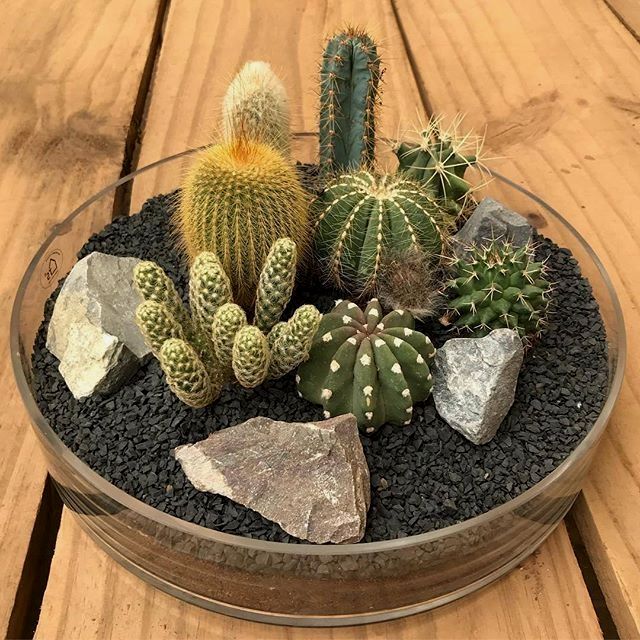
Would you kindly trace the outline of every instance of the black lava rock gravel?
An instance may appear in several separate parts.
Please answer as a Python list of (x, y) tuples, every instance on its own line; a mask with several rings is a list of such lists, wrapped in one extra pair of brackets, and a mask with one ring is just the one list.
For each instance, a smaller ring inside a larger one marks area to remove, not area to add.
[[(415, 408), (411, 425), (401, 427), (386, 426), (372, 436), (361, 435), (372, 478), (372, 500), (364, 542), (409, 536), (451, 525), (492, 509), (533, 486), (555, 468), (578, 445), (596, 419), (605, 398), (608, 374), (605, 334), (597, 303), (570, 252), (541, 237), (537, 251), (539, 258), (547, 258), (554, 287), (554, 307), (548, 331), (527, 354), (520, 376), (514, 405), (495, 438), (485, 446), (475, 446), (445, 424), (437, 415), (431, 398)], [(158, 363), (153, 359), (133, 380), (111, 397), (78, 401), (71, 395), (57, 369), (58, 362), (45, 348), (46, 331), (57, 291), (49, 301), (33, 354), (35, 390), (39, 408), (66, 445), (83, 461), (117, 487), (160, 510), (204, 526), (249, 537), (288, 542), (297, 541), (273, 523), (222, 496), (206, 494), (193, 488), (170, 452), (178, 445), (196, 442), (216, 431), (258, 415), (289, 421), (322, 420), (322, 409), (297, 397), (292, 375), (252, 390), (230, 385), (214, 405), (197, 411), (184, 405), (168, 390)], [(169, 218), (171, 196), (159, 196), (147, 202), (138, 216), (121, 218), (90, 239), (80, 256), (96, 251), (157, 261), (184, 292), (187, 268), (172, 244)], [(315, 302), (322, 311), (329, 309), (333, 295), (315, 286), (299, 295), (299, 299)], [(451, 335), (434, 323), (424, 328), (438, 347)]]

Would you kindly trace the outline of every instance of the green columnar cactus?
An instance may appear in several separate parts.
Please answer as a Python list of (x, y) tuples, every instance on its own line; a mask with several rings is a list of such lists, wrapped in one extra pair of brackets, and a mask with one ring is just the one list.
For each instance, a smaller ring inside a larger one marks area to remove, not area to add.
[(375, 157), (375, 113), (379, 102), (378, 87), (382, 72), (376, 44), (371, 37), (361, 30), (351, 28), (332, 36), (323, 53), (320, 77), (320, 164), (323, 172), (330, 173), (373, 166)]
[(195, 259), (190, 269), (189, 290), (189, 303), (192, 315), (200, 331), (205, 334), (209, 334), (214, 315), (218, 308), (232, 300), (231, 283), (220, 262), (215, 254), (208, 252), (202, 252)]
[(297, 380), (299, 393), (308, 400), (324, 407), (326, 417), (350, 413), (356, 416), (359, 427), (369, 434), (385, 423), (406, 424), (410, 422), (414, 404), (427, 398), (432, 388), (432, 376), (429, 369), (429, 363), (435, 355), (435, 350), (428, 337), (414, 329), (414, 320), (410, 313), (401, 310), (393, 311), (382, 318), (381, 305), (373, 298), (363, 312), (355, 303), (340, 300), (334, 309), (323, 317), (312, 344), (308, 360), (298, 368)]
[(270, 361), (270, 353), (267, 338), (257, 327), (250, 325), (241, 328), (236, 334), (233, 345), (232, 366), (236, 378), (241, 385), (247, 388), (253, 388), (265, 381), (268, 373)]
[(398, 171), (409, 178), (418, 181), (429, 189), (446, 210), (456, 213), (460, 211), (467, 195), (470, 191), (471, 185), (465, 178), (466, 169), (477, 163), (482, 144), (482, 139), (468, 135), (460, 136), (457, 131), (462, 118), (457, 118), (449, 129), (442, 128), (442, 116), (433, 116), (424, 129), (419, 132), (418, 140), (398, 142), (394, 147), (394, 151), (399, 161)]
[(168, 385), (177, 397), (185, 403), (194, 408), (201, 408), (207, 406), (217, 397), (218, 388), (193, 347), (188, 343), (180, 339), (172, 338), (164, 342), (160, 351), (159, 358), (162, 368), (165, 373)]
[(383, 260), (387, 252), (399, 253), (416, 248), (432, 261), (441, 253), (448, 225), (429, 194), (416, 183), (398, 175), (377, 176), (365, 171), (354, 173), (341, 175), (331, 182), (316, 204), (318, 211), (315, 227), (315, 245), (318, 258), (326, 267), (328, 278), (335, 286), (359, 294), (376, 290)]
[(280, 152), (265, 144), (247, 138), (240, 138), (223, 144), (213, 145), (204, 150), (188, 174), (182, 186), (180, 204), (177, 213), (177, 226), (184, 248), (192, 261), (201, 251), (211, 251), (217, 255), (230, 279), (235, 301), (248, 311), (253, 305), (260, 274), (273, 243), (281, 237), (289, 237), (296, 243), (299, 260), (304, 257), (308, 248), (310, 237), (307, 197), (301, 184), (295, 168)]
[(246, 315), (243, 309), (234, 303), (227, 303), (221, 307), (214, 316), (212, 324), (212, 333), (211, 333), (215, 354), (221, 366), (228, 368), (232, 368), (233, 351), (234, 339), (239, 330), (247, 324), (247, 320)]
[(255, 307), (255, 325), (266, 334), (279, 319), (291, 297), (295, 281), (297, 255), (296, 244), (289, 238), (281, 238), (274, 243), (267, 257), (259, 279)]
[(288, 156), (290, 149), (290, 118), (288, 100), (284, 87), (267, 62), (251, 61), (245, 64), (231, 82), (224, 97), (222, 121), (226, 141), (243, 136), (271, 145)]
[(539, 334), (543, 329), (549, 304), (548, 293), (551, 285), (546, 278), (546, 269), (543, 262), (534, 262), (534, 250), (531, 244), (517, 248), (502, 240), (494, 240), (487, 247), (469, 246), (467, 255), (454, 260), (452, 266), (454, 277), (447, 285), (445, 291), (450, 297), (448, 305), (455, 318), (455, 325), (472, 331), (475, 336), (481, 337), (498, 328), (512, 328), (522, 337)]
[(184, 339), (184, 330), (174, 315), (170, 312), (166, 306), (153, 300), (145, 300), (136, 308), (136, 321), (148, 345), (156, 357), (158, 357), (162, 347), (165, 342), (170, 339)]
[(269, 378), (278, 378), (300, 365), (308, 356), (313, 339), (321, 320), (322, 315), (313, 305), (304, 305), (296, 310), (290, 320), (282, 325), (273, 327), (274, 337), (268, 337), (268, 342), (271, 349), (271, 364), (269, 372)]

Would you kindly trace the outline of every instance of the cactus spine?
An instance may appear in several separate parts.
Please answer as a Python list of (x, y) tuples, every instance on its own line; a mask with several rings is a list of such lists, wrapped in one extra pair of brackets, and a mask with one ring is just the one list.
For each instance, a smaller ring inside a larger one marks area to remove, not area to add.
[(373, 166), (375, 154), (375, 114), (378, 104), (378, 87), (382, 73), (376, 44), (371, 37), (361, 30), (351, 28), (335, 35), (328, 42), (323, 54), (320, 76), (320, 164), (324, 174)]
[(253, 304), (260, 273), (272, 245), (278, 238), (289, 237), (296, 243), (299, 259), (305, 255), (309, 242), (308, 202), (294, 167), (276, 150), (265, 144), (240, 137), (228, 143), (214, 145), (204, 150), (184, 181), (177, 216), (177, 225), (185, 249), (192, 261), (201, 251), (212, 251), (220, 260), (224, 271), (229, 277), (235, 301), (246, 309), (250, 309)]
[(404, 424), (410, 423), (414, 404), (427, 398), (432, 388), (432, 377), (428, 365), (436, 353), (428, 337), (414, 329), (414, 321), (410, 313), (400, 310), (394, 311), (382, 317), (381, 305), (373, 298), (363, 312), (355, 303), (340, 300), (334, 309), (323, 317), (311, 348), (308, 360), (298, 369), (298, 390), (307, 400), (323, 406), (326, 418), (351, 412), (356, 416), (359, 427), (369, 434), (385, 423)]
[(223, 99), (223, 112), (222, 121), (225, 140), (229, 141), (243, 136), (272, 146), (288, 156), (290, 149), (290, 118), (288, 100), (284, 87), (267, 62), (251, 61), (245, 64), (231, 82)]
[(317, 202), (318, 212), (315, 228), (315, 245), (318, 258), (325, 265), (330, 281), (340, 288), (349, 287), (354, 294), (376, 290), (383, 260), (388, 252), (399, 253), (416, 248), (431, 261), (441, 253), (447, 228), (442, 215), (430, 195), (416, 183), (398, 175), (377, 176), (369, 172), (361, 171), (356, 173), (341, 175), (331, 182)]
[(466, 255), (455, 259), (452, 264), (454, 279), (447, 284), (446, 291), (450, 296), (449, 307), (456, 319), (454, 325), (473, 331), (475, 336), (481, 337), (498, 328), (512, 328), (523, 338), (540, 333), (544, 327), (546, 314), (549, 304), (550, 283), (546, 279), (546, 269), (544, 263), (534, 261), (534, 250), (531, 243), (518, 248), (503, 240), (494, 240), (485, 247), (471, 246)]

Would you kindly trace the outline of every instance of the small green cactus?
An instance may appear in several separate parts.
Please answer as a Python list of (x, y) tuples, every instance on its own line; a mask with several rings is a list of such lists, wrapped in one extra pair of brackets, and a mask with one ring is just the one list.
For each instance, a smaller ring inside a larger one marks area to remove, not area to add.
[(170, 339), (184, 339), (184, 331), (182, 326), (166, 306), (154, 300), (145, 300), (136, 308), (136, 321), (148, 345), (156, 357), (158, 357), (162, 347), (165, 342)]
[(481, 337), (498, 328), (512, 328), (523, 338), (539, 334), (543, 329), (549, 304), (550, 284), (546, 278), (546, 269), (544, 263), (534, 261), (534, 246), (528, 244), (518, 248), (503, 240), (494, 240), (485, 247), (474, 246), (467, 248), (467, 254), (454, 260), (452, 264), (454, 279), (448, 283), (445, 291), (450, 297), (448, 304), (457, 326), (472, 331), (475, 336)]
[(432, 376), (429, 369), (429, 363), (435, 355), (435, 350), (428, 337), (414, 329), (414, 319), (408, 311), (396, 310), (382, 317), (382, 309), (377, 300), (373, 298), (363, 312), (354, 302), (339, 301), (334, 309), (323, 317), (313, 341), (307, 361), (299, 367), (297, 377), (298, 391), (307, 400), (323, 406), (326, 418), (351, 412), (356, 416), (359, 427), (369, 434), (385, 423), (404, 424), (410, 423), (414, 404), (427, 399), (432, 387)]
[(375, 157), (375, 113), (379, 104), (378, 89), (382, 72), (376, 44), (370, 36), (360, 29), (350, 28), (335, 35), (329, 40), (323, 53), (320, 76), (320, 165), (324, 174), (333, 173), (373, 166)]
[(442, 125), (443, 116), (432, 116), (426, 126), (419, 133), (417, 142), (409, 141), (398, 142), (394, 147), (394, 151), (399, 161), (399, 172), (408, 178), (418, 181), (428, 189), (447, 211), (454, 213), (460, 213), (472, 185), (465, 179), (465, 172), (471, 166), (477, 163), (483, 142), (482, 138), (469, 135), (460, 135), (458, 131), (462, 118), (456, 118), (447, 130)]
[(194, 319), (202, 333), (209, 334), (214, 315), (218, 308), (232, 299), (231, 283), (220, 262), (216, 255), (210, 252), (202, 252), (195, 259), (190, 269), (189, 290), (189, 305)]
[(233, 346), (235, 337), (239, 330), (247, 324), (247, 319), (246, 314), (243, 309), (234, 303), (227, 303), (219, 308), (213, 319), (211, 333), (215, 354), (221, 366), (227, 368), (232, 368), (233, 350)]
[(253, 388), (261, 384), (266, 380), (270, 363), (270, 352), (266, 336), (256, 326), (248, 325), (241, 328), (236, 334), (233, 345), (232, 366), (237, 380), (244, 388)]
[(271, 145), (288, 157), (290, 150), (290, 118), (288, 101), (285, 88), (268, 63), (261, 61), (251, 61), (246, 63), (233, 79), (228, 88), (223, 100), (223, 111), (222, 122), (226, 141), (243, 136)]
[(267, 257), (259, 279), (256, 298), (255, 311), (255, 325), (266, 334), (279, 319), (291, 297), (295, 282), (297, 251), (295, 243), (289, 238), (281, 238), (274, 243)]
[(435, 261), (441, 253), (449, 224), (444, 218), (430, 195), (416, 183), (398, 175), (377, 175), (364, 171), (339, 176), (330, 183), (315, 205), (318, 211), (315, 227), (315, 246), (318, 259), (324, 265), (330, 283), (355, 295), (376, 292), (382, 265), (387, 253), (397, 254), (417, 248), (428, 260)]

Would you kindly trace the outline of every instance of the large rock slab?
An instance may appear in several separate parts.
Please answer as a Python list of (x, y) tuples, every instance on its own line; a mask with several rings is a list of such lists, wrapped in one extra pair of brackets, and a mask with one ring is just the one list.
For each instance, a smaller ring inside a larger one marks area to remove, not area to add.
[(483, 338), (453, 338), (437, 351), (435, 367), (433, 395), (437, 411), (448, 424), (475, 444), (485, 444), (493, 438), (512, 404), (523, 357), (523, 345), (516, 331), (509, 329), (496, 329)]
[(189, 480), (199, 490), (220, 494), (256, 511), (276, 523), (293, 536), (316, 543), (339, 543), (358, 542), (364, 535), (367, 511), (370, 503), (370, 485), (369, 472), (359, 436), (355, 417), (350, 414), (312, 423), (280, 422), (264, 417), (252, 418), (241, 424), (216, 432), (196, 444), (176, 447), (175, 454)]
[(57, 299), (48, 329), (47, 347), (60, 361), (59, 369), (75, 398), (85, 398), (95, 393), (108, 394), (116, 390), (130, 378), (150, 352), (135, 322), (135, 310), (142, 300), (133, 284), (133, 270), (139, 259), (113, 256), (97, 252), (93, 252), (78, 262), (68, 275)]
[(532, 237), (533, 228), (524, 217), (508, 208), (501, 203), (491, 198), (484, 198), (478, 205), (470, 217), (458, 233), (454, 235), (452, 245), (455, 253), (460, 257), (464, 254), (465, 248), (472, 244), (483, 246), (489, 243), (492, 239), (503, 238), (518, 247), (526, 244)]

